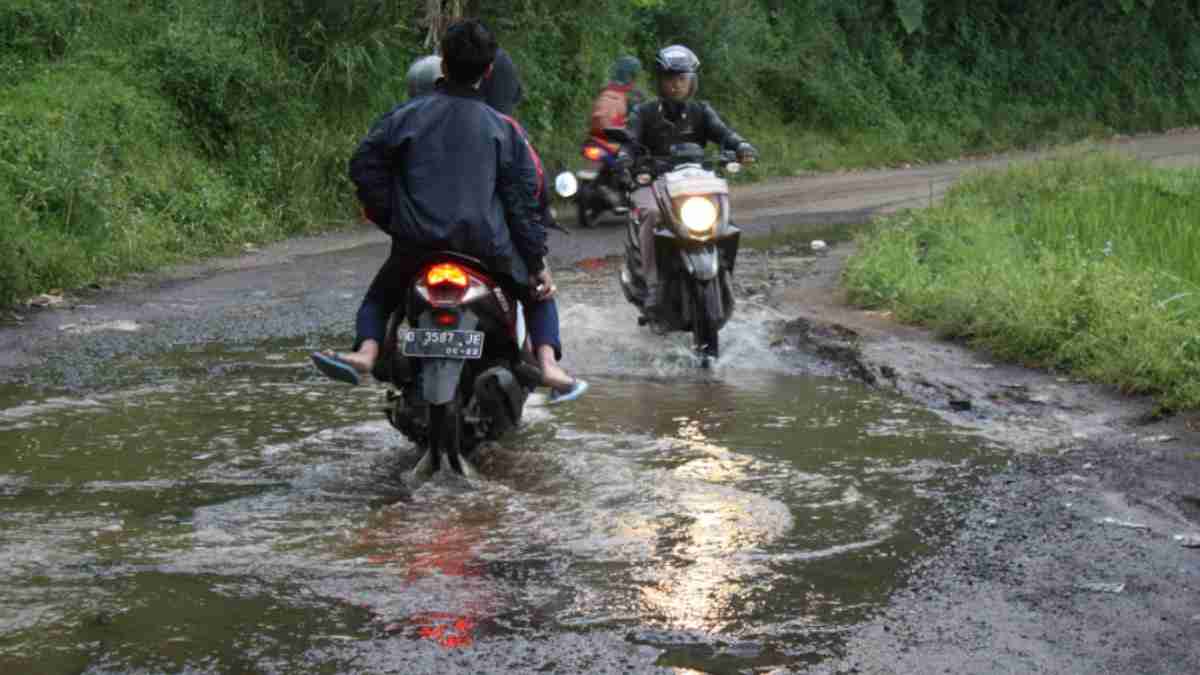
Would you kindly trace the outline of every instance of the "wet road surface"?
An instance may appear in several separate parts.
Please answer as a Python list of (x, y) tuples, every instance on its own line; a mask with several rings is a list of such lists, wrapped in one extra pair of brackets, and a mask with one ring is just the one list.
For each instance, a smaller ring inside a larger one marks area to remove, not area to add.
[[(0, 582), (0, 672), (544, 672), (686, 670), (725, 672), (803, 666), (836, 654), (843, 630), (883, 604), (912, 561), (928, 552), (944, 503), (994, 465), (998, 453), (905, 400), (831, 377), (826, 367), (805, 354), (772, 348), (771, 311), (745, 301), (722, 337), (726, 350), (714, 371), (698, 370), (682, 336), (659, 337), (635, 326), (633, 310), (621, 302), (612, 273), (560, 274), (569, 366), (594, 384), (591, 393), (575, 404), (546, 409), (535, 396), (521, 431), (486, 451), (476, 481), (443, 476), (416, 486), (405, 477), (417, 454), (381, 416), (382, 387), (349, 388), (320, 379), (307, 362), (312, 336), (241, 337), (241, 319), (220, 324), (233, 337), (218, 344), (204, 340), (203, 321), (148, 328), (103, 324), (73, 337), (107, 355), (85, 371), (106, 384), (89, 390), (5, 385), (0, 391)], [(169, 344), (187, 333), (196, 338), (178, 347), (134, 354), (113, 345), (129, 339)], [(241, 308), (249, 321), (283, 321), (263, 308), (279, 290)]]
[[(724, 356), (712, 372), (697, 370), (681, 338), (657, 338), (634, 326), (632, 310), (619, 299), (611, 268), (559, 276), (569, 367), (593, 382), (593, 392), (571, 407), (530, 407), (523, 430), (489, 450), (475, 482), (441, 478), (415, 488), (403, 478), (416, 453), (382, 420), (380, 387), (349, 389), (318, 379), (305, 358), (311, 348), (347, 343), (353, 307), (382, 258), (378, 232), (368, 231), (288, 243), (252, 255), (180, 270), (143, 286), (79, 297), (65, 309), (24, 317), (23, 327), (0, 333), (0, 368), (16, 374), (0, 390), (0, 672), (582, 672), (733, 672), (799, 669), (838, 654), (846, 629), (882, 606), (910, 568), (940, 542), (948, 504), (999, 462), (1000, 453), (903, 399), (832, 377), (825, 365), (778, 347), (766, 324), (781, 317), (753, 304), (754, 289), (779, 284), (765, 260), (742, 262), (739, 315), (723, 334)], [(735, 205), (748, 232), (763, 233), (784, 222), (818, 228), (937, 198), (967, 163), (901, 172), (870, 172), (740, 188)], [(614, 253), (620, 230), (600, 228), (553, 240), (557, 267)], [(1187, 159), (1198, 136), (1133, 141), (1135, 154)]]

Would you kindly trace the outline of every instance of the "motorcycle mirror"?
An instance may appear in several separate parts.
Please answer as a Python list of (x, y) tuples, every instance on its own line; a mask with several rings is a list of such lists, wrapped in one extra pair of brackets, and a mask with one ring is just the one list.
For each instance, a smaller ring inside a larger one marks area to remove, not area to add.
[(573, 197), (578, 190), (578, 181), (574, 174), (568, 171), (560, 173), (555, 179), (555, 189), (556, 193), (565, 198)]

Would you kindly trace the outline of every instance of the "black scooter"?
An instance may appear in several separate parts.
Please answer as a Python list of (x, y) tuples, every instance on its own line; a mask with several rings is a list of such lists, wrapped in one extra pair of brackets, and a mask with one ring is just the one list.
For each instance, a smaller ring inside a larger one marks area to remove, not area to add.
[(395, 387), (387, 392), (387, 417), (393, 426), (424, 451), (415, 471), (420, 475), (447, 467), (458, 473), (470, 474), (475, 453), (481, 441), (497, 439), (518, 425), (529, 393), (539, 384), (542, 375), (526, 345), (524, 319), (518, 301), (507, 294), (478, 259), (451, 252), (440, 252), (426, 259), (410, 284), (406, 305), (407, 328), (392, 317), (383, 353), (375, 374)]
[[(643, 252), (640, 235), (641, 214), (635, 209), (628, 214), (625, 259), (619, 278), (626, 299), (641, 310), (639, 325), (650, 325), (655, 332), (691, 331), (695, 350), (707, 365), (719, 356), (719, 331), (732, 315), (736, 304), (731, 283), (740, 241), (740, 230), (730, 222), (729, 187), (723, 176), (742, 170), (734, 152), (723, 152), (714, 160), (706, 159), (703, 147), (693, 143), (673, 145), (670, 157), (652, 157), (645, 150), (634, 159), (625, 159), (622, 174), (627, 194), (641, 187), (651, 187), (662, 216), (655, 234), (655, 251)], [(656, 254), (659, 296), (654, 317), (645, 312), (647, 284), (642, 271), (642, 255)], [(606, 139), (634, 149), (635, 141), (624, 128), (605, 129)]]

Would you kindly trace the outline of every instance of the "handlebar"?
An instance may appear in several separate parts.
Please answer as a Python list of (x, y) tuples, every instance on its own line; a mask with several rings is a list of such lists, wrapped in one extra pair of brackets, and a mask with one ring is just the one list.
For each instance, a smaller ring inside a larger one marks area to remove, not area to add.
[(741, 168), (736, 151), (722, 150), (715, 156), (702, 157), (698, 162), (692, 157), (669, 157), (646, 155), (634, 157), (624, 152), (619, 153), (616, 160), (616, 167), (623, 183), (632, 189), (644, 184), (635, 178), (640, 175), (649, 174), (652, 180), (663, 174), (677, 169), (685, 165), (697, 165), (706, 170), (721, 173), (735, 173)]

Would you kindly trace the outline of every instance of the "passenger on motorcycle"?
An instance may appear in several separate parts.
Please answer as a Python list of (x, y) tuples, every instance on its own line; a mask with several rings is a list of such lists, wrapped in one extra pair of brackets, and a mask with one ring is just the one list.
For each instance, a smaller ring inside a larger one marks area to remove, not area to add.
[(558, 364), (561, 349), (554, 283), (544, 262), (546, 234), (537, 195), (542, 185), (537, 158), (518, 124), (485, 104), (478, 86), (491, 69), (497, 47), (494, 36), (477, 20), (464, 20), (449, 26), (442, 41), (441, 84), (429, 93), (429, 60), (421, 59), (410, 71), (410, 100), (378, 119), (351, 159), (349, 172), (367, 216), (392, 236), (391, 253), (371, 285), (357, 313), (355, 350), (340, 354), (329, 350), (311, 355), (315, 364), (325, 375), (353, 383), (372, 370), (384, 344), (388, 319), (396, 310), (402, 311), (407, 288), (426, 254), (449, 249), (482, 259), (510, 293), (524, 301), (530, 334), (546, 385), (553, 390), (552, 400), (578, 397), (587, 384), (568, 375)]
[[(539, 185), (537, 195), (542, 221), (546, 229), (557, 229), (566, 232), (557, 222), (550, 206), (549, 194), (545, 181), (544, 167), (524, 128), (504, 110), (513, 108), (516, 103), (511, 97), (515, 94), (519, 99), (522, 89), (521, 84), (515, 80), (516, 71), (510, 59), (508, 68), (501, 74), (496, 69), (503, 50), (498, 48), (496, 66), (480, 87), (481, 94), (487, 104), (504, 115), (516, 128), (525, 140), (533, 160), (538, 170)], [(417, 60), (409, 69), (406, 80), (408, 95), (410, 99), (432, 93), (444, 87), (445, 79), (441, 71), (441, 56), (431, 55)], [(498, 80), (512, 80), (490, 87), (485, 85)]]
[(515, 116), (515, 107), (523, 100), (524, 90), (520, 78), (518, 69), (506, 51), (498, 46), (492, 69), (481, 84), (479, 90), (482, 97), (487, 103), (502, 114), (511, 117)]
[[(749, 163), (757, 159), (757, 152), (753, 146), (727, 126), (707, 102), (692, 100), (698, 87), (699, 60), (691, 50), (681, 45), (671, 45), (660, 50), (656, 55), (655, 74), (659, 98), (635, 106), (629, 117), (627, 128), (636, 143), (633, 152), (647, 152), (656, 157), (669, 157), (673, 145), (681, 143), (696, 143), (703, 147), (708, 142), (716, 143), (725, 149), (736, 151), (739, 161)], [(651, 185), (635, 189), (632, 200), (640, 215), (640, 231), (642, 270), (646, 286), (643, 306), (647, 315), (652, 316), (658, 310), (657, 268), (654, 244), (656, 227), (661, 216)]]

